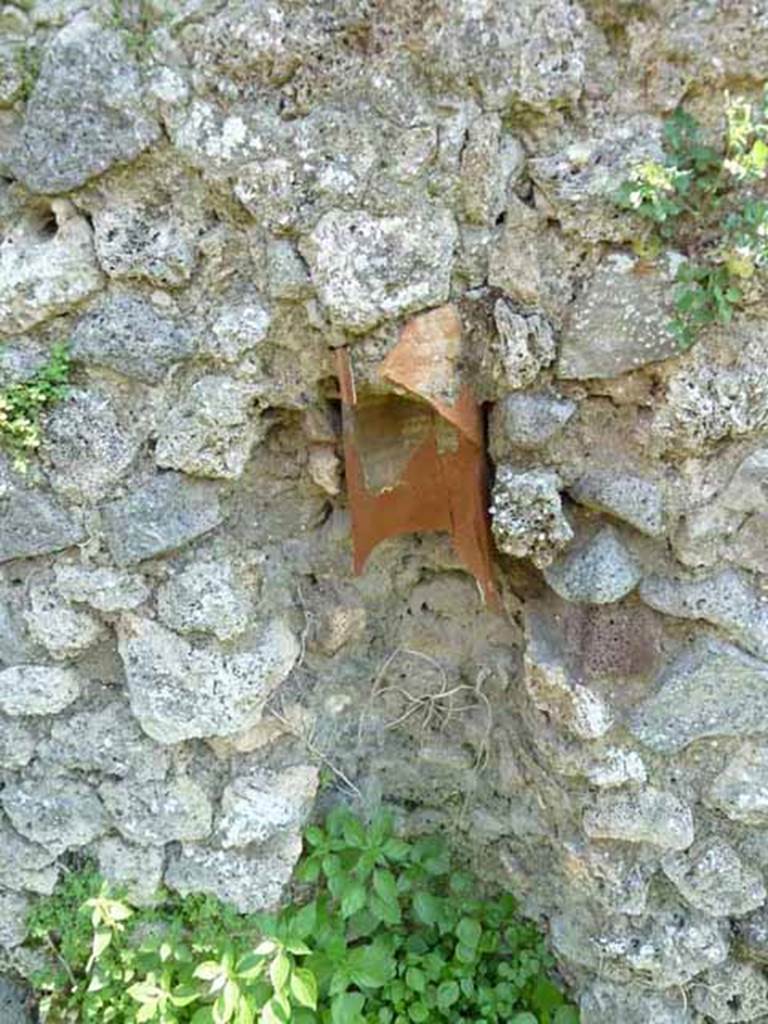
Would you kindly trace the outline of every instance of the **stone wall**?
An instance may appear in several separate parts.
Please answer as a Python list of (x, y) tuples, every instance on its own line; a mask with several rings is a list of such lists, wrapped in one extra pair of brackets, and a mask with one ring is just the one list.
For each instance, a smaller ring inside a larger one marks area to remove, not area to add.
[[(718, 126), (726, 88), (755, 95), (768, 77), (768, 7), (745, 0), (183, 0), (17, 0), (0, 8), (0, 386), (30, 377), (56, 342), (69, 342), (76, 366), (72, 392), (47, 417), (43, 447), (25, 475), (0, 462), (0, 965), (23, 974), (33, 965), (19, 925), (30, 894), (50, 892), (63, 865), (86, 853), (145, 900), (162, 879), (179, 890), (209, 889), (247, 909), (278, 901), (300, 850), (299, 829), (319, 800), (391, 801), (410, 830), (443, 828), (483, 877), (509, 885), (548, 927), (565, 975), (581, 993), (584, 1024), (697, 1024), (768, 1020), (768, 908), (768, 610), (761, 585), (768, 568), (768, 315), (760, 291), (728, 330), (711, 330), (684, 356), (668, 333), (669, 272), (632, 256), (633, 225), (607, 198), (634, 160), (659, 151), (662, 120), (683, 99), (707, 126)], [(340, 453), (339, 395), (331, 350), (347, 344), (360, 388), (383, 390), (375, 369), (413, 313), (451, 303), (462, 319), (464, 380), (487, 405), (497, 579), (505, 614), (489, 612), (444, 535), (416, 535), (386, 541), (355, 578)]]

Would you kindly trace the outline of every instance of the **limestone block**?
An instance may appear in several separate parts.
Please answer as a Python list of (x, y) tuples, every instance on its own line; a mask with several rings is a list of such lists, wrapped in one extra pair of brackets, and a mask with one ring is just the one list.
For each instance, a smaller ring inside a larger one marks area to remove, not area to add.
[(17, 488), (10, 491), (5, 498), (0, 497), (0, 562), (46, 554), (62, 550), (77, 544), (85, 539), (84, 530), (71, 513), (54, 498), (43, 491)]
[(647, 604), (663, 613), (681, 618), (704, 620), (721, 629), (749, 652), (760, 657), (768, 657), (768, 605), (757, 591), (749, 574), (733, 569), (725, 569), (708, 576), (693, 580), (681, 580), (656, 576), (645, 578), (640, 589), (640, 596)]
[(201, 352), (223, 363), (235, 363), (245, 353), (258, 347), (266, 338), (271, 322), (271, 315), (255, 293), (245, 296), (235, 297), (212, 310), (208, 328), (201, 339), (200, 346)]
[(130, 902), (139, 906), (153, 903), (161, 886), (164, 863), (163, 848), (148, 846), (135, 845), (115, 836), (110, 836), (99, 841), (96, 846), (96, 855), (99, 873), (115, 886), (125, 890)]
[(541, 370), (552, 362), (555, 356), (555, 341), (551, 326), (545, 318), (536, 313), (526, 314), (518, 313), (508, 301), (499, 298), (494, 307), (494, 318), (498, 333), (498, 339), (492, 343), (492, 349), (499, 363), (497, 374), (501, 392), (527, 387), (534, 382)]
[(168, 782), (127, 779), (103, 782), (99, 788), (99, 794), (107, 811), (119, 832), (128, 841), (149, 846), (162, 846), (168, 842), (204, 840), (211, 832), (213, 809), (203, 788), (188, 778), (181, 777)]
[(538, 212), (512, 194), (508, 199), (503, 228), (500, 235), (492, 245), (490, 238), (483, 239), (483, 250), (486, 254), (490, 245), (488, 260), (488, 282), (492, 287), (500, 289), (515, 302), (525, 307), (539, 307), (547, 292), (547, 285), (541, 259), (541, 241), (544, 230), (544, 222)]
[(153, 305), (138, 294), (116, 292), (110, 294), (94, 306), (77, 321), (72, 332), (71, 347), (73, 357), (90, 365), (106, 368), (150, 384), (159, 383), (173, 364), (188, 358), (195, 352), (195, 341), (191, 331), (173, 319), (157, 311)]
[(592, 740), (604, 735), (613, 725), (613, 712), (603, 699), (575, 678), (565, 661), (559, 646), (559, 630), (557, 621), (550, 622), (535, 612), (527, 612), (525, 618), (526, 642), (524, 654), (524, 680), (526, 689), (535, 706), (550, 715), (553, 720), (581, 739)]
[(184, 846), (180, 852), (172, 854), (165, 875), (166, 884), (184, 894), (192, 892), (209, 892), (247, 913), (277, 909), (302, 850), (302, 842), (298, 835), (288, 833), (262, 846), (249, 851), (208, 849), (190, 845)]
[(222, 479), (237, 479), (242, 474), (254, 443), (263, 436), (257, 418), (253, 415), (256, 390), (251, 386), (224, 376), (209, 375), (198, 380), (170, 413), (159, 429), (156, 451), (156, 460), (159, 466), (181, 470), (189, 474)]
[(125, 566), (169, 552), (211, 531), (222, 522), (223, 514), (219, 503), (217, 486), (213, 482), (191, 480), (179, 473), (167, 472), (157, 475), (125, 497), (105, 505), (102, 512), (105, 535), (110, 551), (118, 565)]
[(707, 795), (707, 802), (732, 820), (754, 826), (763, 827), (768, 824), (768, 746), (749, 742), (740, 749), (714, 781)]
[(701, 453), (730, 438), (749, 437), (763, 431), (768, 424), (768, 372), (765, 367), (763, 334), (759, 322), (746, 319), (728, 331), (736, 352), (733, 359), (725, 361), (714, 360), (711, 345), (692, 349), (691, 356), (667, 380), (665, 397), (655, 404), (652, 432), (657, 445), (677, 458), (688, 453)]
[(649, 913), (638, 918), (621, 915), (600, 923), (585, 917), (582, 907), (572, 915), (560, 914), (552, 920), (552, 939), (555, 950), (565, 958), (599, 973), (602, 979), (617, 982), (642, 983), (649, 995), (655, 990), (663, 991), (673, 987), (677, 990), (703, 971), (723, 964), (729, 952), (729, 930), (726, 923), (687, 909), (683, 904), (653, 906)]
[(768, 513), (768, 448), (759, 448), (742, 460), (720, 496), (720, 500), (725, 507), (734, 511), (745, 512)]
[(583, 10), (562, 0), (541, 4), (521, 4), (513, 0), (500, 0), (489, 7), (468, 5), (461, 0), (448, 0), (424, 20), (421, 64), (425, 72), (442, 84), (448, 81), (467, 90), (473, 97), (479, 92), (484, 109), (503, 111), (519, 105), (541, 111), (573, 102), (581, 94), (586, 68), (586, 22)]
[(651, 695), (636, 708), (628, 723), (632, 733), (650, 748), (661, 753), (676, 753), (699, 738), (768, 732), (768, 666), (733, 646), (702, 638), (686, 650), (663, 671)]
[(0, 768), (13, 770), (23, 768), (31, 761), (34, 754), (37, 740), (35, 731), (25, 722), (15, 718), (0, 716)]
[(509, 465), (498, 466), (492, 497), (491, 512), (493, 534), (501, 551), (518, 558), (530, 557), (536, 566), (542, 567), (550, 563), (559, 551), (573, 539), (573, 532), (563, 511), (560, 494), (561, 484), (558, 474), (549, 469), (519, 470)]
[(0, 711), (10, 716), (30, 716), (56, 714), (77, 699), (80, 694), (80, 682), (74, 671), (68, 668), (44, 665), (22, 665), (10, 667), (0, 671)]
[(144, 430), (135, 423), (131, 429), (123, 425), (123, 416), (108, 394), (96, 387), (71, 389), (66, 398), (53, 406), (47, 417), (40, 453), (50, 464), (50, 482), (55, 491), (70, 500), (90, 503), (109, 496), (138, 455)]
[(760, 873), (743, 862), (734, 848), (722, 839), (715, 837), (697, 843), (683, 854), (671, 854), (664, 857), (662, 865), (665, 874), (691, 906), (715, 917), (741, 917), (761, 906), (766, 901), (766, 889)]
[(28, 1007), (28, 993), (27, 989), (5, 978), (0, 978), (0, 1018), (7, 1024), (33, 1024), (33, 1018)]
[(579, 478), (569, 491), (574, 500), (589, 508), (610, 514), (633, 526), (641, 532), (650, 536), (660, 536), (664, 531), (664, 502), (660, 488), (652, 481), (637, 474), (620, 470), (601, 469), (589, 472)]
[(563, 599), (577, 603), (606, 604), (616, 602), (633, 590), (640, 580), (641, 572), (635, 560), (612, 528), (606, 526), (584, 544), (570, 551), (544, 568), (544, 576), (549, 584)]
[(22, 894), (0, 889), (0, 947), (10, 948), (20, 945), (26, 937), (26, 918), (31, 906), (30, 901)]
[(693, 818), (690, 807), (673, 793), (648, 786), (635, 792), (611, 792), (598, 794), (595, 805), (584, 813), (583, 826), (586, 833), (592, 839), (610, 839), (633, 843), (646, 843), (666, 849), (686, 850), (694, 840)]
[(618, 255), (607, 258), (594, 274), (585, 291), (575, 302), (562, 338), (557, 368), (558, 376), (564, 378), (612, 378), (650, 363), (676, 355), (679, 349), (677, 340), (669, 329), (670, 314), (667, 308), (669, 284), (657, 275), (637, 274), (636, 261), (628, 256)]
[(4, 234), (0, 247), (0, 335), (21, 332), (65, 312), (101, 289), (103, 279), (95, 257), (91, 229), (86, 219), (80, 215), (69, 201), (56, 199), (36, 217), (33, 211)]
[(129, 279), (146, 279), (161, 286), (175, 287), (189, 282), (195, 266), (195, 250), (191, 232), (175, 214), (139, 202), (120, 199), (93, 212), (95, 248), (101, 267), (112, 278), (120, 280)]
[(267, 247), (267, 269), (269, 293), (272, 298), (284, 300), (296, 300), (309, 297), (313, 292), (308, 268), (298, 251), (290, 241), (283, 239), (271, 239)]
[(43, 894), (50, 894), (54, 889), (59, 873), (58, 867), (54, 864), (56, 853), (34, 842), (30, 842), (16, 831), (5, 818), (0, 818), (0, 885), (11, 890), (23, 890)]
[(516, 391), (503, 397), (495, 406), (492, 413), (492, 444), (497, 454), (508, 454), (508, 447), (512, 446), (526, 450), (536, 450), (557, 437), (577, 411), (576, 402), (546, 392), (526, 391)]
[(602, 789), (606, 789), (630, 783), (644, 783), (647, 778), (647, 771), (643, 759), (637, 751), (627, 750), (616, 747), (608, 747), (588, 765), (585, 773), (588, 780), (591, 784)]
[(768, 980), (763, 972), (755, 966), (734, 961), (708, 971), (693, 984), (692, 991), (692, 1002), (694, 1007), (709, 1020), (722, 1024), (763, 1020), (768, 1000)]
[(160, 127), (144, 108), (140, 70), (127, 49), (125, 35), (101, 24), (84, 12), (75, 18), (55, 35), (44, 53), (41, 68), (27, 107), (20, 137), (11, 157), (13, 172), (31, 191), (40, 193), (65, 192), (82, 185), (88, 178), (101, 173), (116, 162), (131, 160), (160, 136)]
[(583, 1021), (593, 1024), (646, 1024), (692, 1024), (692, 1014), (683, 991), (677, 990), (657, 992), (640, 983), (623, 985), (601, 979), (590, 984), (582, 994), (580, 1006)]
[(63, 598), (50, 578), (38, 577), (29, 588), (29, 606), (24, 615), (31, 639), (43, 646), (55, 660), (74, 658), (106, 637), (106, 630), (100, 621), (89, 611), (78, 609)]
[(311, 809), (319, 782), (319, 772), (315, 766), (298, 765), (278, 771), (260, 769), (236, 777), (224, 790), (217, 834), (219, 841), (224, 848), (245, 847), (252, 843), (263, 843), (286, 831), (300, 831)]
[(380, 322), (443, 303), (448, 299), (453, 252), (458, 231), (451, 216), (443, 207), (424, 207), (413, 208), (409, 216), (375, 217), (362, 211), (333, 210), (324, 215), (299, 248), (309, 265), (312, 281), (332, 323), (355, 333), (363, 333)]
[(230, 561), (221, 561), (193, 563), (162, 586), (158, 593), (158, 611), (161, 619), (169, 628), (181, 633), (210, 632), (223, 641), (230, 640), (246, 631), (251, 610), (251, 605), (246, 593), (237, 582)]
[(502, 125), (499, 113), (489, 112), (474, 119), (469, 126), (466, 143), (462, 151), (460, 171), (461, 199), (464, 215), (469, 222), (481, 225), (494, 223), (505, 207), (507, 181), (516, 164), (520, 162), (521, 153), (519, 144), (507, 147), (506, 161), (502, 156)]
[(193, 647), (181, 638), (149, 620), (126, 614), (119, 629), (119, 649), (126, 671), (132, 710), (146, 732), (160, 743), (170, 744), (194, 737), (224, 736), (244, 731), (260, 722), (264, 703), (277, 686), (288, 676), (299, 655), (300, 647), (297, 639), (283, 621), (277, 619), (263, 625), (249, 649), (226, 655), (215, 646)]
[(168, 750), (152, 741), (142, 730), (126, 704), (121, 701), (111, 701), (102, 707), (86, 709), (56, 720), (51, 727), (50, 741), (39, 746), (40, 757), (49, 763), (87, 773), (99, 772), (114, 777), (130, 776), (135, 779), (162, 779), (168, 771), (170, 758)]
[(149, 595), (149, 588), (140, 575), (108, 568), (89, 568), (67, 564), (62, 564), (55, 567), (56, 588), (62, 596), (71, 601), (85, 604), (99, 611), (108, 613), (133, 609), (145, 602)]
[(31, 777), (7, 786), (0, 796), (0, 803), (15, 829), (29, 840), (44, 847), (57, 856), (69, 849), (85, 846), (107, 830), (107, 819), (102, 804), (93, 790), (85, 783), (66, 777), (36, 778)]

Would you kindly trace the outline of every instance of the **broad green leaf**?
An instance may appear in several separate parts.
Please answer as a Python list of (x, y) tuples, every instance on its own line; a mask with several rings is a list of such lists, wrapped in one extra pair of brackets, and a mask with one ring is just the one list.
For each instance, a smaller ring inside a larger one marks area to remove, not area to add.
[(244, 980), (252, 980), (258, 977), (263, 973), (266, 966), (266, 961), (263, 957), (251, 952), (243, 956), (237, 961), (235, 969), (237, 976)]
[(398, 904), (394, 904), (386, 902), (376, 895), (372, 895), (369, 900), (368, 905), (369, 909), (376, 919), (391, 925), (397, 925), (401, 923), (402, 919), (402, 913)]
[(98, 959), (111, 943), (113, 935), (112, 931), (108, 929), (99, 929), (93, 934), (91, 957), (89, 963), (89, 967)]
[(376, 893), (384, 902), (398, 906), (398, 895), (397, 884), (394, 876), (389, 870), (377, 869), (373, 875), (373, 886)]
[(322, 869), (326, 876), (330, 878), (337, 876), (342, 872), (342, 865), (341, 858), (335, 854), (330, 854), (322, 858)]
[(580, 1024), (580, 1015), (578, 1009), (573, 1006), (561, 1006), (556, 1011), (554, 1015), (552, 1024)]
[(317, 982), (313, 972), (305, 968), (296, 968), (291, 975), (290, 984), (290, 991), (293, 998), (302, 1006), (312, 1009), (317, 1009)]
[(290, 935), (298, 939), (305, 939), (312, 935), (317, 925), (317, 900), (312, 900), (295, 913), (291, 918), (289, 926)]
[(326, 834), (322, 829), (316, 826), (309, 826), (304, 833), (304, 837), (311, 846), (316, 847), (325, 845), (326, 841)]
[(290, 953), (301, 956), (311, 955), (312, 951), (307, 944), (298, 940), (288, 940), (285, 944), (285, 949)]
[(262, 1008), (260, 1016), (260, 1024), (286, 1024), (288, 1018), (277, 1001), (274, 999), (271, 1000)]
[(192, 985), (180, 985), (173, 990), (170, 1001), (175, 1007), (185, 1007), (196, 1001), (200, 998), (200, 994), (196, 987)]
[(198, 1009), (192, 1017), (190, 1024), (213, 1024), (213, 1016), (211, 1007), (207, 1006)]
[(349, 952), (346, 968), (352, 980), (361, 987), (376, 988), (381, 987), (391, 980), (395, 972), (395, 964), (390, 954), (380, 945), (373, 944), (369, 946), (353, 948)]
[(426, 892), (419, 892), (415, 894), (413, 901), (413, 909), (416, 916), (423, 924), (430, 926), (436, 924), (440, 918), (442, 911), (442, 901), (438, 897)]
[(136, 1014), (136, 1018), (137, 1024), (144, 1024), (149, 1021), (155, 1019), (158, 1009), (158, 1003), (146, 1003), (139, 1008)]
[(406, 983), (410, 989), (419, 993), (425, 992), (427, 984), (427, 978), (424, 972), (418, 968), (414, 967), (410, 967), (406, 970), (405, 979)]
[(365, 998), (361, 993), (347, 993), (336, 996), (333, 1000), (331, 1006), (331, 1018), (332, 1024), (359, 1024), (363, 1007), (365, 1003)]
[(234, 1024), (254, 1024), (255, 1017), (254, 1010), (251, 1006), (249, 1001), (245, 995), (241, 995), (234, 1020)]
[(463, 964), (469, 964), (474, 962), (477, 957), (477, 951), (476, 947), (468, 946), (460, 942), (456, 947), (454, 955), (457, 960)]
[(429, 1019), (429, 1010), (425, 1004), (419, 1001), (409, 1005), (408, 1010), (408, 1014), (411, 1020), (416, 1024), (422, 1024)]
[(460, 996), (460, 992), (458, 983), (454, 981), (446, 981), (439, 985), (436, 994), (438, 1007), (444, 1011), (450, 1008), (453, 1004), (457, 1002)]
[(281, 993), (285, 987), (291, 972), (291, 963), (289, 958), (284, 951), (280, 951), (274, 958), (270, 965), (269, 974), (271, 982), (276, 993)]
[(398, 863), (407, 859), (411, 852), (412, 848), (410, 844), (398, 838), (392, 838), (387, 840), (382, 849), (382, 851), (387, 858)]
[(481, 925), (475, 920), (464, 916), (459, 922), (456, 928), (456, 934), (462, 944), (470, 948), (475, 948), (479, 944), (482, 933)]
[(204, 981), (213, 981), (221, 975), (222, 971), (222, 967), (220, 963), (216, 961), (205, 961), (198, 966), (193, 973), (194, 977)]
[(342, 914), (345, 918), (350, 917), (364, 907), (366, 903), (366, 890), (364, 885), (360, 882), (353, 879), (345, 880), (342, 892), (341, 903), (341, 910)]
[(367, 845), (367, 837), (365, 828), (360, 821), (352, 816), (348, 816), (343, 822), (342, 827), (343, 835), (345, 840), (351, 847), (361, 849)]
[(274, 940), (270, 939), (263, 939), (252, 952), (259, 956), (266, 956), (271, 954), (277, 950), (278, 946)]
[[(508, 1024), (538, 1024), (536, 1016), (529, 1012), (524, 1012), (515, 1015)], [(619, 1024), (618, 1020), (616, 1024)]]

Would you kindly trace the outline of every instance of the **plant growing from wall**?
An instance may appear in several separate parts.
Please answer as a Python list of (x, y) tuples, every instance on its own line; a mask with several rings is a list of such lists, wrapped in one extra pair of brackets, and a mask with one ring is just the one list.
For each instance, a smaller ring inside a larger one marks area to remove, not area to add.
[(704, 326), (716, 322), (727, 324), (743, 303), (746, 282), (768, 264), (768, 203), (760, 192), (768, 167), (768, 87), (759, 105), (726, 95), (724, 141), (719, 148), (705, 142), (700, 124), (684, 110), (678, 108), (664, 126), (664, 155), (662, 161), (646, 161), (635, 166), (614, 197), (621, 208), (630, 211), (646, 225), (634, 247), (641, 256), (654, 259), (664, 250), (678, 252), (683, 258), (677, 268), (671, 329), (683, 350), (691, 346)]
[(407, 842), (393, 834), (390, 817), (380, 813), (368, 827), (342, 808), (331, 813), (324, 826), (307, 829), (305, 854), (298, 870), (297, 900), (277, 914), (242, 915), (209, 896), (162, 894), (156, 907), (138, 909), (110, 891), (95, 873), (70, 874), (53, 896), (39, 901), (29, 919), (29, 942), (52, 953), (51, 966), (35, 978), (46, 1024), (288, 1024), (415, 1024), (449, 1022), (486, 1024), (578, 1024), (578, 1014), (550, 978), (554, 963), (535, 925), (518, 917), (512, 897), (481, 899), (476, 878), (452, 868), (445, 843), (434, 837)]
[(0, 388), (0, 447), (10, 454), (15, 468), (23, 472), (27, 469), (30, 455), (38, 449), (42, 438), (42, 419), (44, 411), (53, 403), (67, 395), (71, 366), (70, 358), (66, 345), (53, 345), (48, 361), (29, 378)]

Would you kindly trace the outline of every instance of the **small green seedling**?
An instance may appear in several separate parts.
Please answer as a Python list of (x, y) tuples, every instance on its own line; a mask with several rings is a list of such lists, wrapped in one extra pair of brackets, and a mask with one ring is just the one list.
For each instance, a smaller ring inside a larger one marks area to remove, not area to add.
[(39, 448), (42, 438), (42, 415), (50, 405), (66, 396), (71, 369), (70, 357), (66, 345), (55, 345), (52, 349), (48, 362), (40, 368), (28, 379), (0, 388), (0, 447), (10, 454), (14, 467), (21, 472), (25, 472), (31, 455)]

